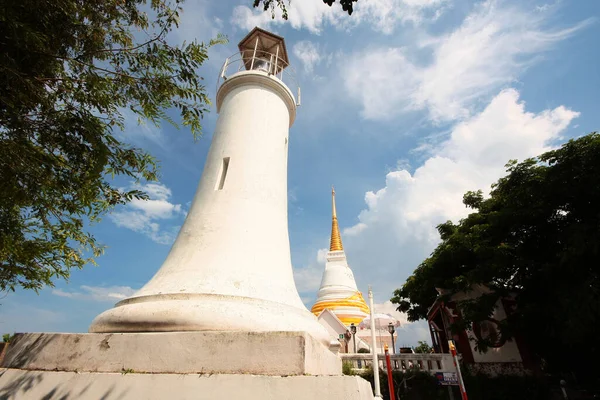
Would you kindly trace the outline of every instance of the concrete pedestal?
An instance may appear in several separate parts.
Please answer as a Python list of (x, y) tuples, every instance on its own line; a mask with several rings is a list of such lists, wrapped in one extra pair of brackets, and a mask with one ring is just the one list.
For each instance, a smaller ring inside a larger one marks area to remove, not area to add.
[(1, 367), (31, 370), (88, 372), (121, 372), (125, 370), (132, 370), (138, 373), (250, 374), (263, 375), (341, 375), (341, 359), (305, 332), (253, 332), (210, 331), (200, 332), (86, 334), (34, 333), (16, 335), (11, 343)]
[(0, 399), (21, 400), (86, 400), (90, 399), (115, 400), (177, 400), (181, 399), (198, 400), (333, 400), (373, 400), (370, 384), (364, 379), (354, 376), (291, 376), (287, 377), (248, 375), (146, 374), (51, 372), (30, 371), (9, 369), (0, 370)]
[(288, 400), (311, 399), (349, 399), (364, 400), (373, 399), (370, 384), (359, 377), (341, 376), (341, 359), (319, 342), (304, 332), (209, 332), (196, 332), (89, 334), (54, 334), (34, 333), (17, 335), (10, 344), (0, 370), (0, 399), (172, 399), (226, 399), (230, 398)]

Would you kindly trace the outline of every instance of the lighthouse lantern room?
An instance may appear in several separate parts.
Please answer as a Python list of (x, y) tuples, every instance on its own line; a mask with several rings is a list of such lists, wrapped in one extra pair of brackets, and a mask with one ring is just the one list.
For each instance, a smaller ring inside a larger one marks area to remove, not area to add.
[(284, 69), (289, 65), (289, 61), (285, 45), (284, 38), (259, 28), (254, 28), (246, 37), (242, 39), (238, 45), (239, 50), (243, 60), (243, 64), (246, 70), (260, 70), (274, 75), (281, 74)]

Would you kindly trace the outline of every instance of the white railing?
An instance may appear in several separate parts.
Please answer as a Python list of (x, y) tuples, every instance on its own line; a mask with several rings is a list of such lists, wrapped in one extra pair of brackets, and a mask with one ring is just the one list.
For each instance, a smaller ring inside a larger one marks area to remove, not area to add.
[(292, 93), (296, 95), (296, 102), (299, 107), (301, 96), (300, 88), (295, 77), (295, 71), (293, 67), (281, 59), (278, 54), (274, 54), (258, 50), (256, 50), (253, 54), (244, 56), (240, 53), (235, 54), (226, 59), (222, 67), (217, 82), (217, 91), (222, 82), (238, 72), (250, 70), (264, 73), (280, 81), (289, 88)]
[[(454, 370), (453, 362), (451, 354), (430, 353), (422, 354), (400, 354), (390, 355), (392, 370), (401, 370), (414, 369), (432, 373), (433, 374), (436, 372), (446, 372)], [(354, 371), (359, 372), (372, 365), (372, 355), (361, 353), (340, 353), (342, 361), (351, 363)], [(386, 367), (385, 354), (378, 354), (378, 359), (379, 367), (385, 369)]]

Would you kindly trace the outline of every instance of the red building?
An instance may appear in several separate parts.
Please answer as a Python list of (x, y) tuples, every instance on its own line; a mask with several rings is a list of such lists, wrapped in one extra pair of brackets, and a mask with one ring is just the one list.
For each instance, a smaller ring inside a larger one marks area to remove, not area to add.
[[(498, 324), (515, 310), (515, 302), (513, 298), (508, 297), (498, 300), (493, 315), (488, 319), (479, 323), (474, 323), (471, 328), (452, 333), (450, 326), (461, 319), (461, 311), (457, 304), (461, 301), (476, 298), (492, 291), (483, 285), (473, 286), (472, 291), (459, 293), (452, 296), (449, 301), (443, 302), (438, 298), (430, 308), (427, 315), (433, 346), (436, 352), (449, 353), (448, 340), (454, 340), (457, 350), (461, 354), (464, 363), (472, 366), (478, 370), (484, 370), (491, 373), (521, 373), (534, 367), (526, 345), (522, 337), (518, 334), (511, 340), (502, 337)], [(486, 352), (477, 351), (476, 344), (476, 339), (488, 339), (492, 344)], [(440, 295), (444, 294), (444, 290), (438, 289)]]

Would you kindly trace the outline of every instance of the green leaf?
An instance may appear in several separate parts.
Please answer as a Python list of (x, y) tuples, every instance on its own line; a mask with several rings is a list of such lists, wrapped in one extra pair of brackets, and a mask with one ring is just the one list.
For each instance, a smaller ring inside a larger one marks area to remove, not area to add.
[[(201, 120), (207, 109), (208, 97), (195, 71), (208, 59), (209, 47), (227, 42), (221, 34), (207, 44), (195, 42), (174, 46), (167, 43), (166, 35), (178, 25), (181, 1), (169, 2), (162, 0), (124, 2), (115, 0), (91, 1), (58, 0), (53, 1), (26, 0), (3, 4), (1, 33), (2, 53), (0, 60), (0, 222), (0, 290), (14, 290), (18, 287), (37, 290), (59, 279), (69, 279), (69, 270), (93, 263), (105, 250), (88, 231), (90, 225), (97, 222), (117, 205), (148, 197), (139, 191), (123, 192), (114, 187), (113, 177), (124, 176), (134, 179), (157, 180), (158, 164), (151, 155), (117, 139), (114, 134), (114, 128), (125, 129), (124, 109), (130, 110), (142, 120), (160, 126), (163, 121), (177, 127), (181, 122), (191, 130), (195, 139), (201, 132)], [(147, 10), (155, 19), (148, 19)]]

